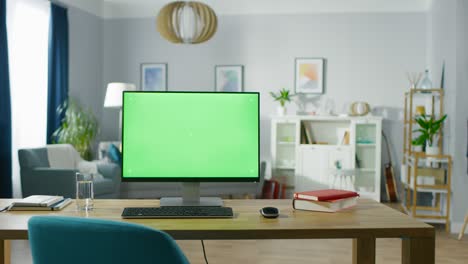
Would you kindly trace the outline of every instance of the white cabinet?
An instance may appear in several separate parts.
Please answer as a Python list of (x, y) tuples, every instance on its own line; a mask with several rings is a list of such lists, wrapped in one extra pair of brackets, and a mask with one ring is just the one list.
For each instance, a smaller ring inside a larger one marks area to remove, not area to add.
[[(337, 166), (344, 170), (353, 169), (352, 156), (352, 148), (348, 146), (307, 145), (306, 145), (300, 145), (298, 155), (298, 160), (296, 168), (295, 181), (295, 191), (303, 191), (329, 188), (337, 182), (334, 175), (337, 170)], [(341, 175), (335, 175), (338, 177)]]
[(298, 160), (295, 173), (295, 191), (304, 191), (314, 189), (321, 189), (326, 188), (328, 183), (327, 178), (328, 157), (325, 152), (321, 149), (317, 147), (313, 146), (300, 146), (298, 153)]
[(272, 119), (272, 127), (271, 148), (273, 177), (286, 178), (286, 183), (294, 188), (294, 191), (303, 191), (330, 188), (338, 188), (358, 191), (362, 197), (371, 198), (380, 202), (380, 185), (381, 125), (382, 119), (378, 117), (345, 117), (299, 116), (288, 116), (286, 117), (276, 117)]
[(349, 169), (354, 168), (354, 163), (352, 157), (353, 152), (351, 147), (349, 146), (335, 146), (329, 150), (328, 156), (329, 158), (328, 164), (328, 168), (333, 169), (337, 169), (337, 167), (341, 167), (343, 169)]
[(272, 157), (272, 167), (278, 169), (294, 169), (295, 165), (296, 157), (296, 148), (299, 143), (298, 138), (298, 132), (299, 120), (294, 120), (284, 119), (282, 120), (273, 120), (272, 125), (272, 153), (275, 153)]

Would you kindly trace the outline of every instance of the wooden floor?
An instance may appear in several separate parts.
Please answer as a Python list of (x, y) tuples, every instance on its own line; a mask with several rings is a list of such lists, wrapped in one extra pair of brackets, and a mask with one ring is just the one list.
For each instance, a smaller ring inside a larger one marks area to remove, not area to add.
[[(254, 241), (250, 240), (234, 241), (205, 241), (205, 246), (209, 263), (213, 264), (220, 263), (238, 263), (247, 264), (252, 263), (271, 264), (280, 263), (295, 264), (313, 263), (318, 264), (351, 263), (351, 253), (352, 245), (351, 240), (337, 239), (331, 240), (261, 240)], [(468, 235), (464, 236), (463, 240), (457, 241), (457, 234), (449, 234), (445, 233), (443, 226), (437, 227), (436, 242), (436, 263), (451, 264), (460, 263), (468, 263)], [(376, 263), (380, 264), (395, 263), (401, 263), (401, 239), (377, 239)], [(12, 244), (12, 264), (32, 264), (31, 255), (27, 241), (14, 241)], [(180, 246), (192, 264), (204, 263), (202, 249), (200, 241), (177, 241)]]

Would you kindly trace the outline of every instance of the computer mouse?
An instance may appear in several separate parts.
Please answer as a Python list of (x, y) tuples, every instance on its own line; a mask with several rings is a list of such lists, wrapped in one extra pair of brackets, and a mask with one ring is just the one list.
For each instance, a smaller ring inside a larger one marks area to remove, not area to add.
[(261, 209), (260, 208), (260, 212), (263, 217), (268, 218), (277, 218), (279, 215), (279, 210), (277, 208), (273, 207), (265, 207)]

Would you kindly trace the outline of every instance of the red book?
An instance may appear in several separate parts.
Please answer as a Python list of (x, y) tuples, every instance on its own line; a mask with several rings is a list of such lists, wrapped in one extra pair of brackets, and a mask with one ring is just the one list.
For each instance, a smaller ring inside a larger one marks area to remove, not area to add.
[(318, 201), (323, 201), (336, 200), (345, 198), (356, 197), (360, 195), (356, 192), (350, 191), (331, 189), (326, 189), (324, 190), (319, 190), (302, 192), (294, 193), (294, 198), (297, 199), (305, 200)]
[(296, 199), (293, 200), (293, 208), (299, 210), (313, 211), (326, 212), (330, 212), (330, 213), (339, 211), (355, 206), (357, 202), (358, 197), (352, 197), (350, 198), (346, 198), (337, 200), (323, 201), (315, 201)]

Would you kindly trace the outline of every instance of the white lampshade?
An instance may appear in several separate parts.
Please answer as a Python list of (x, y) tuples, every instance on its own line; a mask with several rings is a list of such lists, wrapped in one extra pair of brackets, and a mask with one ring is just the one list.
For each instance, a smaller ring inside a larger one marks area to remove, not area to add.
[(114, 82), (116, 83), (110, 83), (107, 85), (107, 89), (104, 103), (104, 107), (114, 108), (118, 108), (122, 107), (122, 99), (123, 91), (129, 91), (136, 90), (135, 85), (130, 83), (120, 83)]

